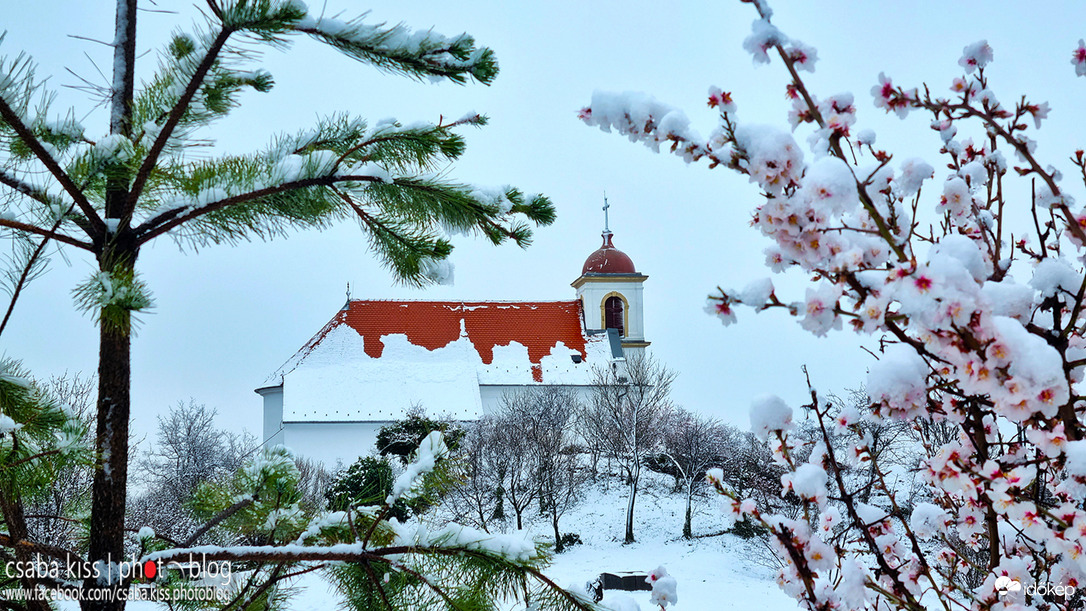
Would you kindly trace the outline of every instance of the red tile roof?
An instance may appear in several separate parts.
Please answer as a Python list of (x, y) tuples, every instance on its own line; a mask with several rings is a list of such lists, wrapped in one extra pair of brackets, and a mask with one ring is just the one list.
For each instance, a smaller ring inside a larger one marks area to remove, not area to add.
[(461, 333), (461, 320), (469, 338), (485, 365), (493, 363), (493, 348), (516, 342), (526, 347), (536, 381), (542, 381), (541, 359), (559, 342), (587, 358), (580, 301), (514, 302), (482, 302), (353, 300), (302, 349), (306, 353), (310, 353), (333, 328), (346, 324), (364, 338), (365, 353), (373, 358), (380, 358), (384, 348), (381, 337), (391, 334), (405, 334), (411, 344), (435, 350), (457, 340)]

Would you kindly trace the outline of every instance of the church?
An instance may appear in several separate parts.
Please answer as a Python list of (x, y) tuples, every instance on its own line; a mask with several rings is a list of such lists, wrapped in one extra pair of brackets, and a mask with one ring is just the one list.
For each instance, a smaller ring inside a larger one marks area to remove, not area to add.
[(403, 418), (408, 408), (418, 404), (430, 415), (461, 421), (474, 421), (500, 403), (503, 394), (528, 387), (555, 385), (572, 387), (587, 396), (591, 389), (594, 367), (622, 368), (627, 356), (645, 350), (642, 285), (648, 277), (638, 272), (631, 258), (614, 246), (612, 233), (605, 228), (601, 247), (589, 255), (573, 283), (574, 300), (526, 302), (508, 301), (350, 300), (255, 392), (263, 397), (263, 440), (270, 445), (284, 444), (297, 454), (333, 466), (338, 462), (349, 465), (359, 456), (374, 452), (377, 433), (384, 426)]

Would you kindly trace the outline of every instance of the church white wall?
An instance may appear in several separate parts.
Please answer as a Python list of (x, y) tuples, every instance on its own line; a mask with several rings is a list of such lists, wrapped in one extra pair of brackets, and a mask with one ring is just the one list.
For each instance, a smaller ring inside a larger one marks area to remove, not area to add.
[[(503, 395), (507, 393), (514, 393), (519, 391), (537, 389), (542, 388), (542, 385), (486, 385), (480, 387), (480, 394), (482, 401), (484, 414), (494, 413), (500, 404)], [(586, 401), (590, 400), (592, 386), (583, 385), (571, 385), (567, 387), (575, 390), (582, 401)]]
[(375, 445), (378, 431), (390, 422), (305, 422), (288, 422), (283, 425), (284, 444), (298, 456), (320, 461), (329, 468), (335, 468), (338, 463), (349, 467), (359, 456), (376, 454)]
[[(261, 391), (264, 401), (264, 438), (269, 446), (281, 444), (291, 449), (296, 456), (317, 460), (330, 468), (335, 468), (337, 464), (350, 465), (360, 456), (376, 453), (376, 440), (379, 430), (392, 422), (282, 422), (283, 404), (282, 388), (278, 387)], [(499, 407), (503, 394), (541, 388), (541, 385), (486, 385), (479, 388), (484, 413), (492, 413)], [(591, 397), (592, 387), (587, 385), (569, 386), (576, 391), (581, 400), (587, 402)]]
[(261, 440), (269, 447), (284, 444), (282, 431), (283, 409), (283, 386), (268, 388), (256, 390), (263, 398), (263, 428)]

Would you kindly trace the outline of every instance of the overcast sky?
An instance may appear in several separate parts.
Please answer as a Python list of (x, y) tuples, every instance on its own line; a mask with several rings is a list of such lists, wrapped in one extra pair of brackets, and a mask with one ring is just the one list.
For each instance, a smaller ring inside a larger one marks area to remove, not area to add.
[[(274, 133), (309, 127), (318, 117), (342, 110), (374, 120), (392, 116), (407, 122), (460, 116), (471, 109), (490, 115), (492, 125), (467, 133), (468, 152), (448, 173), (464, 181), (487, 185), (509, 184), (551, 196), (559, 211), (556, 224), (538, 230), (531, 248), (491, 247), (467, 238), (457, 238), (455, 286), (418, 290), (397, 286), (369, 254), (365, 237), (355, 225), (295, 234), (288, 239), (184, 252), (163, 239), (141, 253), (140, 268), (158, 303), (154, 312), (143, 317), (133, 348), (133, 419), (137, 433), (153, 432), (157, 413), (189, 397), (219, 409), (223, 426), (260, 433), (261, 399), (252, 391), (342, 307), (348, 281), (354, 298), (473, 299), (570, 299), (584, 258), (600, 245), (602, 192), (608, 192), (615, 242), (645, 275), (645, 332), (655, 354), (679, 373), (674, 396), (683, 405), (746, 426), (748, 405), (757, 394), (774, 391), (795, 405), (805, 400), (801, 365), (807, 363), (818, 389), (835, 392), (862, 384), (870, 357), (850, 332), (815, 339), (780, 312), (757, 315), (741, 309), (739, 325), (724, 327), (702, 312), (706, 295), (718, 285), (737, 288), (769, 274), (761, 250), (769, 243), (747, 225), (759, 194), (744, 178), (725, 170), (691, 165), (581, 124), (575, 115), (596, 90), (641, 90), (684, 109), (704, 134), (715, 124), (705, 96), (711, 84), (734, 92), (741, 121), (786, 125), (785, 71), (779, 63), (755, 68), (741, 45), (756, 14), (740, 1), (687, 2), (665, 8), (660, 2), (329, 2), (325, 12), (350, 16), (371, 8), (371, 18), (454, 34), (465, 30), (496, 51), (502, 70), (492, 87), (421, 83), (378, 72), (303, 38), (287, 52), (270, 51), (262, 61), (278, 83), (270, 94), (245, 94), (242, 107), (210, 132), (222, 151), (238, 152), (263, 147)], [(874, 109), (869, 92), (881, 70), (904, 86), (927, 84), (941, 93), (961, 71), (957, 63), (964, 45), (986, 37), (996, 52), (990, 73), (997, 96), (1009, 105), (1025, 92), (1053, 107), (1037, 153), (1070, 175), (1069, 155), (1079, 146), (1086, 79), (1076, 79), (1069, 59), (1078, 39), (1086, 36), (1086, 6), (1078, 2), (1040, 2), (1026, 12), (1018, 2), (876, 2), (791, 0), (772, 2), (778, 28), (818, 49), (817, 72), (806, 80), (819, 96), (853, 91), (859, 111), (858, 128), (872, 128), (897, 161), (919, 155), (939, 168), (938, 138), (919, 114), (903, 122)], [(74, 105), (92, 137), (106, 132), (107, 118), (82, 92), (66, 88), (82, 78), (104, 85), (96, 67), (111, 66), (110, 48), (74, 36), (111, 41), (114, 4), (107, 0), (38, 0), (5, 6), (7, 35), (0, 52), (9, 56), (27, 50), (59, 93), (57, 108)], [(22, 359), (37, 377), (96, 369), (97, 335), (91, 319), (74, 309), (70, 292), (94, 267), (81, 250), (54, 257), (52, 272), (29, 287), (0, 346), (5, 354)], [(181, 12), (139, 14), (140, 75), (147, 75), (169, 30), (188, 29), (195, 14), (188, 3), (162, 0), (151, 7)], [(804, 277), (774, 277), (782, 300), (802, 300)], [(928, 189), (927, 206), (934, 206), (936, 189)]]

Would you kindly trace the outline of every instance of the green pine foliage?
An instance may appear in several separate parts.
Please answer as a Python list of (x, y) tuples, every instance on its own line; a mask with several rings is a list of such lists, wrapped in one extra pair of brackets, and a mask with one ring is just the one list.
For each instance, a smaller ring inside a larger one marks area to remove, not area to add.
[(48, 490), (60, 470), (75, 466), (87, 466), (89, 453), (85, 442), (86, 426), (76, 415), (28, 378), (28, 373), (14, 360), (0, 358), (0, 490), (6, 501), (14, 497), (30, 502)]
[[(410, 506), (419, 499), (447, 487), (460, 476), (439, 431), (422, 441), (432, 452), (419, 451), (402, 475), (393, 480), (387, 463), (376, 458), (357, 462), (330, 492), (329, 511), (308, 513), (299, 506), (298, 473), (290, 453), (282, 448), (267, 450), (228, 480), (203, 484), (190, 503), (194, 513), (214, 525), (210, 531), (215, 540), (235, 541), (240, 546), (200, 547), (199, 552), (245, 555), (283, 550), (273, 561), (244, 560), (234, 563), (235, 583), (232, 600), (243, 609), (276, 609), (288, 601), (291, 593), (289, 576), (319, 567), (334, 585), (347, 608), (358, 611), (417, 610), (493, 611), (515, 600), (531, 602), (533, 609), (562, 610), (595, 609), (593, 605), (557, 588), (539, 572), (548, 563), (549, 547), (542, 543), (504, 542), (501, 537), (450, 524), (439, 527), (415, 520), (398, 519), (395, 508), (399, 502)], [(146, 540), (141, 551), (146, 559), (183, 553), (162, 540)], [(162, 586), (177, 589), (197, 587), (191, 580), (172, 572)], [(226, 608), (231, 604), (223, 601), (213, 604), (185, 602), (181, 609)], [(319, 562), (323, 554), (335, 554), (336, 563)]]
[[(380, 506), (391, 492), (394, 479), (392, 467), (385, 458), (378, 458), (370, 456), (365, 456), (360, 458), (343, 472), (338, 475), (326, 493), (329, 510), (343, 511), (352, 506)], [(408, 519), (410, 511), (405, 501), (400, 499), (393, 506), (389, 516), (402, 521)]]
[(375, 442), (380, 456), (397, 456), (405, 465), (421, 442), (433, 431), (439, 431), (443, 434), (446, 445), (454, 452), (458, 450), (467, 432), (456, 423), (428, 417), (422, 407), (417, 405), (409, 408), (404, 419), (384, 426), (380, 428)]

